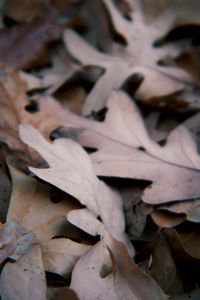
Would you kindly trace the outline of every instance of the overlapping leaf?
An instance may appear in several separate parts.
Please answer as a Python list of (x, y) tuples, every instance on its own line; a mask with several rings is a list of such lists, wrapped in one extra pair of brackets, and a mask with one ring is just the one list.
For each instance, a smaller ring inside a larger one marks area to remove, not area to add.
[[(115, 191), (111, 189), (102, 181), (97, 178), (94, 172), (92, 164), (89, 157), (80, 145), (71, 140), (60, 139), (51, 144), (44, 139), (34, 128), (29, 125), (22, 125), (20, 129), (20, 135), (23, 141), (38, 151), (45, 159), (49, 165), (49, 168), (43, 169), (29, 168), (39, 177), (54, 185), (78, 199), (83, 205), (87, 206), (90, 212), (86, 215), (91, 217), (89, 222), (87, 222), (88, 230), (84, 227), (83, 229), (91, 233), (91, 225), (93, 227), (91, 220), (96, 220), (97, 216), (100, 216), (105, 227), (114, 237), (124, 242), (128, 242), (124, 233), (124, 222), (121, 199), (119, 194)], [(80, 214), (80, 218), (77, 218), (78, 226), (82, 228), (82, 222), (84, 225), (84, 214)], [(97, 231), (98, 234), (102, 235), (105, 233)], [(101, 223), (97, 219), (97, 223)]]
[[(2, 246), (0, 251), (1, 255), (1, 262), (8, 256), (13, 254), (17, 257), (25, 253), (32, 243), (49, 241), (53, 236), (64, 234), (64, 227), (67, 234), (66, 214), (72, 209), (77, 208), (77, 205), (72, 203), (69, 201), (63, 201), (57, 205), (51, 201), (48, 188), (39, 183), (34, 179), (16, 170), (12, 170), (13, 188), (6, 223), (1, 229), (1, 234), (0, 241)], [(26, 197), (26, 201), (24, 201), (24, 197)]]
[[(46, 280), (43, 265), (41, 251), (40, 247), (38, 245), (34, 245), (25, 255), (20, 258), (17, 262), (13, 263), (10, 262), (6, 264), (1, 275), (0, 285), (1, 289), (1, 294), (2, 300), (24, 300), (31, 299), (46, 300)], [(10, 286), (10, 281), (12, 283)]]
[[(113, 300), (132, 299), (156, 299), (167, 299), (167, 297), (161, 290), (155, 281), (146, 275), (137, 267), (128, 254), (126, 247), (121, 243), (108, 236), (104, 241), (102, 240), (97, 244), (83, 256), (80, 259), (77, 263), (73, 271), (72, 276), (71, 288), (74, 289), (82, 300), (90, 300), (96, 299), (107, 300), (108, 298)], [(110, 261), (112, 258), (112, 267), (110, 271), (107, 275), (101, 276), (102, 268), (103, 265), (109, 269)], [(96, 289), (92, 289), (94, 285)]]
[[(177, 67), (167, 66), (159, 66), (158, 63), (168, 57), (174, 58), (184, 49), (183, 44), (168, 45), (164, 47), (155, 48), (153, 44), (167, 33), (174, 25), (176, 17), (173, 13), (173, 9), (181, 9), (181, 13), (187, 10), (187, 3), (179, 7), (170, 7), (156, 18), (149, 24), (145, 19), (142, 6), (141, 1), (132, 1), (133, 10), (129, 17), (130, 21), (125, 19), (114, 4), (112, 0), (104, 0), (104, 2), (113, 22), (116, 32), (122, 36), (126, 42), (126, 46), (114, 44), (112, 54), (102, 54), (93, 48), (76, 34), (69, 30), (64, 33), (64, 38), (67, 48), (74, 57), (84, 65), (100, 66), (106, 71), (97, 82), (94, 88), (89, 95), (83, 109), (83, 113), (87, 115), (94, 110), (98, 110), (105, 106), (107, 100), (112, 90), (121, 87), (125, 80), (133, 75), (138, 76), (138, 81), (143, 81), (136, 92), (136, 97), (144, 101), (156, 99), (156, 98), (184, 92), (185, 101), (177, 101), (177, 106), (186, 106), (191, 103), (194, 106), (200, 107), (191, 96), (191, 91), (194, 87), (195, 83), (190, 75), (183, 70)], [(160, 99), (158, 105), (165, 105)], [(188, 91), (188, 98), (185, 92)]]
[[(150, 139), (139, 112), (136, 106), (127, 95), (121, 92), (113, 92), (108, 102), (108, 111), (104, 122), (96, 122), (78, 117), (69, 113), (68, 120), (65, 124), (69, 129), (69, 135), (73, 128), (78, 128), (76, 137), (82, 145), (98, 149), (91, 157), (98, 175), (119, 177), (140, 179), (152, 181), (154, 183), (144, 191), (142, 199), (146, 202), (151, 204), (168, 202), (178, 200), (184, 200), (199, 197), (199, 176), (200, 158), (197, 151), (195, 142), (187, 129), (180, 125), (169, 134), (165, 147), (161, 147)], [(116, 127), (116, 123), (119, 126), (120, 130)]]

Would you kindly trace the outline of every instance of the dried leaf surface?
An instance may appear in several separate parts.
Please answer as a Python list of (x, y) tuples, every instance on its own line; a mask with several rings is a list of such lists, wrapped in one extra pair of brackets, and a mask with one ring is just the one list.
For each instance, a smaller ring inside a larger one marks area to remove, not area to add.
[(2, 272), (0, 284), (1, 290), (1, 296), (3, 300), (28, 300), (26, 299), (35, 300), (35, 299), (42, 300), (46, 300), (46, 282), (44, 270), (42, 260), (41, 250), (39, 246), (35, 244), (25, 255), (20, 258), (17, 262), (13, 263), (8, 262), (5, 266)]
[(42, 243), (41, 246), (43, 258), (44, 268), (47, 271), (56, 273), (61, 275), (65, 277), (69, 277), (76, 262), (79, 258), (80, 257), (86, 253), (91, 247), (91, 246), (74, 242), (71, 240), (64, 238), (61, 238), (57, 239), (53, 239)]
[(42, 163), (42, 159), (36, 152), (32, 151), (20, 141), (18, 134), (18, 127), (21, 122), (26, 122), (31, 124), (37, 128), (48, 138), (51, 131), (61, 124), (59, 120), (55, 118), (52, 114), (50, 115), (46, 112), (38, 112), (32, 113), (28, 111), (28, 107), (32, 105), (26, 94), (27, 90), (27, 86), (25, 81), (21, 78), (19, 72), (13, 71), (3, 73), (0, 77), (0, 89), (1, 101), (0, 99), (1, 110), (0, 115), (1, 119), (0, 124), (0, 138), (1, 142), (3, 142), (9, 147), (9, 151), (7, 151), (9, 160), (11, 164), (16, 164), (17, 160), (19, 160), (17, 165), (22, 168), (22, 164), (33, 161), (36, 165)]
[[(161, 14), (150, 23), (146, 22), (143, 13), (143, 8), (140, 1), (132, 1), (133, 11), (129, 16), (129, 20), (126, 20), (111, 0), (103, 0), (111, 17), (115, 30), (125, 40), (126, 46), (122, 46), (118, 44), (114, 44), (112, 54), (102, 54), (93, 48), (76, 34), (71, 31), (64, 32), (64, 40), (68, 49), (72, 55), (84, 65), (88, 65), (99, 66), (105, 69), (105, 72), (97, 82), (94, 88), (89, 95), (83, 109), (83, 114), (87, 115), (94, 110), (98, 110), (105, 106), (107, 100), (112, 90), (121, 87), (125, 80), (133, 75), (139, 76), (138, 79), (143, 82), (136, 91), (136, 97), (144, 101), (173, 94), (179, 92), (190, 91), (192, 82), (195, 85), (190, 75), (180, 68), (169, 66), (159, 66), (158, 62), (165, 58), (166, 56), (174, 58), (184, 49), (183, 45), (174, 44), (156, 48), (152, 45), (167, 33), (175, 23), (175, 16), (173, 13), (173, 6)], [(182, 101), (182, 105), (188, 106), (189, 99), (186, 99), (185, 104)], [(187, 3), (183, 10), (187, 10)], [(98, 93), (99, 97), (95, 97)]]
[[(77, 205), (68, 201), (62, 201), (58, 204), (51, 201), (49, 192), (49, 188), (38, 182), (33, 178), (11, 168), (12, 179), (13, 183), (13, 190), (7, 217), (7, 222), (15, 221), (24, 228), (25, 232), (30, 232), (34, 233), (35, 237), (35, 241), (39, 242), (42, 241), (47, 241), (53, 237), (62, 233), (66, 223), (66, 214), (72, 209), (77, 208)], [(25, 194), (26, 196), (26, 200), (24, 200)]]
[[(17, 25), (13, 27), (9, 28), (5, 28), (1, 29), (0, 34), (0, 44), (1, 42), (0, 59), (1, 63), (7, 66), (17, 68), (29, 68), (36, 67), (47, 64), (49, 60), (48, 57), (47, 47), (50, 42), (56, 41), (60, 39), (63, 28), (63, 25), (58, 23), (58, 13), (54, 11), (49, 11), (47, 15), (37, 20), (24, 24)], [(15, 51), (12, 51), (13, 47), (15, 48)]]
[[(82, 145), (98, 149), (91, 157), (98, 175), (142, 179), (154, 182), (151, 186), (145, 189), (142, 199), (146, 202), (151, 204), (162, 203), (177, 200), (185, 200), (199, 197), (199, 175), (200, 159), (195, 142), (187, 129), (180, 125), (169, 134), (165, 147), (160, 146), (149, 138), (146, 128), (136, 105), (122, 92), (113, 92), (108, 102), (108, 111), (104, 122), (97, 122), (81, 118), (69, 113), (67, 122), (63, 124), (69, 128), (69, 135), (73, 128), (78, 128), (76, 138)], [(120, 130), (116, 127), (116, 123), (120, 126)]]
[[(78, 261), (73, 271), (72, 276), (71, 288), (78, 294), (81, 299), (103, 299), (114, 299), (118, 300), (123, 299), (127, 300), (132, 299), (155, 299), (167, 299), (167, 298), (154, 280), (149, 277), (139, 270), (139, 269), (132, 260), (127, 251), (126, 247), (121, 243), (108, 236), (97, 244), (82, 257)], [(105, 277), (100, 276), (103, 265), (109, 265), (109, 260), (112, 259), (112, 271)], [(93, 289), (94, 285), (96, 289)]]
[[(23, 141), (38, 151), (45, 159), (48, 163), (49, 167), (48, 169), (42, 169), (30, 168), (30, 170), (42, 179), (47, 181), (73, 196), (89, 209), (93, 215), (93, 218), (100, 216), (105, 228), (116, 238), (126, 243), (126, 238), (124, 232), (124, 220), (120, 195), (115, 191), (111, 189), (102, 181), (97, 178), (94, 172), (92, 164), (89, 157), (80, 145), (71, 140), (60, 139), (51, 144), (44, 139), (34, 128), (29, 125), (21, 125), (20, 130), (20, 135)], [(90, 223), (88, 223), (89, 231), (90, 233)], [(80, 222), (84, 221), (84, 215)]]
[(76, 292), (80, 299), (85, 300), (97, 300), (95, 299), (106, 300), (108, 299), (113, 300), (118, 300), (117, 296), (114, 289), (113, 275), (110, 274), (104, 278), (101, 278), (100, 273), (102, 266), (107, 263), (110, 259), (108, 250), (107, 250), (106, 246), (102, 240), (93, 247), (85, 255), (80, 258), (75, 267), (72, 274), (72, 279), (70, 287)]

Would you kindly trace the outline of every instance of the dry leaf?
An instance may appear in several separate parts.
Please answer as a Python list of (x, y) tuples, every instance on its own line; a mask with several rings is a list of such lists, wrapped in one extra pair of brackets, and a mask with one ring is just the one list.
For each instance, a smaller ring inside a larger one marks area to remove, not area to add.
[(37, 164), (42, 164), (42, 159), (36, 153), (32, 151), (20, 141), (18, 134), (18, 127), (21, 122), (25, 122), (30, 123), (37, 128), (47, 137), (49, 137), (50, 132), (62, 123), (52, 115), (53, 114), (49, 115), (45, 112), (38, 112), (32, 113), (28, 111), (28, 107), (30, 106), (31, 102), (29, 102), (26, 95), (27, 89), (26, 83), (21, 79), (18, 72), (12, 71), (1, 74), (0, 79), (0, 87), (1, 101), (0, 99), (1, 108), (0, 117), (1, 115), (0, 128), (0, 140), (8, 145), (10, 151), (8, 152), (9, 156), (9, 161), (11, 164), (15, 157), (21, 161), (19, 162), (25, 161), (25, 163), (33, 161)]
[[(28, 0), (21, 6), (21, 0), (2, 0), (0, 4), (0, 40), (2, 46), (0, 52), (1, 69), (0, 80), (0, 178), (0, 221), (6, 223), (0, 223), (0, 298), (21, 300), (25, 299), (58, 300), (64, 299), (97, 300), (156, 300), (188, 298), (188, 292), (196, 291), (190, 297), (198, 297), (200, 262), (199, 240), (200, 158), (200, 119), (197, 110), (200, 106), (199, 50), (200, 38), (199, 0), (112, 0)], [(62, 32), (65, 27), (72, 28), (66, 30), (61, 41)], [(88, 118), (78, 116), (82, 111)], [(138, 102), (141, 113), (134, 101)]]
[[(182, 214), (182, 216), (185, 219), (189, 221), (199, 223), (200, 219), (200, 199), (196, 199), (198, 200), (193, 200), (175, 203), (173, 203), (169, 205), (164, 205), (159, 208), (161, 210), (163, 210), (167, 212), (171, 212), (177, 214)], [(184, 213), (185, 216), (183, 216)], [(158, 212), (159, 214), (159, 211)]]
[(94, 246), (84, 255), (80, 258), (76, 264), (72, 273), (72, 279), (70, 287), (75, 291), (81, 300), (108, 300), (106, 299), (114, 300), (118, 300), (118, 299), (115, 293), (114, 288), (113, 276), (111, 273), (104, 278), (101, 277), (100, 274), (102, 266), (105, 264), (109, 265), (110, 261), (109, 253), (106, 246), (102, 240)]
[[(152, 103), (156, 98), (191, 90), (195, 85), (190, 75), (178, 67), (164, 66), (159, 66), (157, 63), (167, 56), (175, 57), (182, 51), (183, 45), (168, 45), (164, 47), (155, 48), (153, 44), (170, 30), (173, 25), (175, 14), (173, 14), (173, 7), (160, 15), (149, 24), (144, 20), (143, 9), (139, 1), (133, 1), (134, 9), (130, 15), (128, 20), (125, 19), (111, 0), (103, 0), (105, 4), (113, 22), (115, 31), (125, 40), (126, 46), (122, 46), (118, 44), (114, 44), (112, 54), (114, 55), (102, 54), (93, 48), (76, 34), (69, 30), (64, 33), (64, 40), (67, 48), (74, 57), (84, 65), (90, 65), (103, 67), (105, 72), (97, 82), (94, 88), (89, 95), (83, 109), (83, 114), (87, 115), (92, 111), (97, 111), (105, 106), (107, 100), (112, 90), (120, 88), (125, 81), (133, 75), (138, 76), (138, 81), (143, 81), (136, 92), (136, 97), (144, 101), (153, 99)], [(190, 103), (185, 94), (185, 101), (177, 101), (177, 106), (188, 106)], [(165, 105), (159, 98), (160, 105)], [(199, 103), (195, 104), (199, 107)], [(195, 101), (193, 100), (193, 106)]]
[[(137, 300), (142, 299), (167, 299), (167, 298), (153, 279), (143, 273), (135, 264), (130, 257), (124, 245), (110, 237), (106, 236), (104, 240), (101, 241), (92, 248), (83, 256), (79, 260), (75, 266), (72, 275), (72, 281), (70, 287), (77, 293), (81, 300), (93, 300), (98, 299), (105, 300), (109, 299), (116, 300), (126, 300), (133, 299)], [(103, 268), (103, 266), (109, 268), (111, 257), (112, 259), (112, 268), (108, 274), (101, 276)]]
[(199, 225), (195, 230), (190, 233), (180, 233), (179, 235), (179, 239), (181, 243), (183, 248), (192, 256), (197, 258), (200, 259), (200, 255), (199, 244), (200, 239), (199, 234), (200, 232)]
[(152, 262), (150, 268), (149, 275), (153, 277), (162, 289), (167, 295), (173, 296), (178, 295), (184, 292), (180, 277), (173, 257), (169, 246), (165, 237), (161, 236), (155, 243), (152, 254)]
[(197, 267), (198, 267), (200, 263), (200, 259), (199, 240), (199, 228), (193, 232), (191, 233), (179, 234), (175, 229), (169, 228), (165, 230), (169, 241), (174, 254), (177, 260), (184, 261), (189, 261), (195, 263), (196, 263)]
[[(129, 245), (130, 252), (132, 248), (127, 239), (124, 233), (125, 226), (120, 195), (115, 191), (110, 188), (102, 181), (97, 178), (95, 174), (89, 157), (82, 147), (73, 141), (64, 139), (57, 140), (51, 144), (44, 139), (34, 128), (29, 125), (20, 125), (20, 135), (23, 141), (36, 150), (43, 156), (49, 165), (49, 169), (42, 169), (30, 168), (31, 171), (39, 177), (56, 186), (62, 190), (68, 193), (77, 199), (90, 210), (95, 220), (99, 215), (103, 224), (108, 232), (121, 241)], [(84, 221), (84, 217), (77, 220), (80, 220), (79, 227)], [(88, 231), (90, 234), (90, 223), (88, 223)], [(83, 230), (87, 230), (85, 226)]]
[[(63, 24), (59, 24), (58, 18), (59, 16), (57, 12), (53, 11), (50, 12), (44, 17), (35, 21), (26, 24), (13, 26), (15, 27), (1, 29), (0, 34), (0, 41), (1, 45), (0, 58), (1, 63), (3, 63), (7, 66), (18, 68), (28, 68), (37, 67), (48, 63), (48, 56), (47, 47), (50, 42), (58, 41), (61, 35), (63, 28)], [(13, 52), (13, 46), (16, 49)]]
[(47, 299), (50, 300), (61, 300), (65, 299), (76, 300), (80, 300), (77, 295), (76, 295), (74, 291), (67, 287), (63, 287), (61, 288), (48, 288), (47, 295)]
[(65, 277), (69, 277), (76, 262), (79, 258), (80, 257), (86, 253), (91, 247), (91, 246), (83, 244), (77, 243), (69, 239), (63, 238), (56, 238), (58, 239), (54, 239), (44, 242), (41, 243), (42, 254), (43, 256), (44, 269), (47, 271), (59, 274)]
[(26, 299), (35, 300), (35, 299), (42, 300), (46, 300), (46, 283), (45, 274), (42, 261), (41, 248), (37, 245), (35, 245), (23, 256), (15, 263), (8, 262), (4, 267), (1, 276), (0, 284), (1, 292), (1, 296), (2, 300), (28, 300)]
[(169, 299), (154, 280), (154, 279), (142, 272), (132, 260), (123, 244), (116, 240), (112, 238), (108, 245), (111, 255), (113, 262), (114, 274), (115, 290), (118, 298), (117, 299), (121, 300), (125, 299), (129, 300), (134, 299), (138, 300), (141, 299), (150, 299), (154, 300)]
[(24, 22), (25, 21), (31, 21), (36, 18), (42, 16), (44, 12), (44, 2), (46, 1), (40, 0), (29, 0), (24, 3), (23, 1), (9, 0), (5, 2), (4, 14), (5, 16), (15, 20)]
[(14, 252), (17, 246), (17, 242), (20, 235), (18, 231), (17, 233), (18, 225), (16, 222), (12, 221), (5, 225), (1, 224), (0, 231), (0, 263), (1, 263), (9, 256)]
[[(200, 193), (199, 186), (199, 177), (200, 157), (197, 151), (195, 142), (187, 129), (183, 126), (179, 126), (172, 131), (169, 135), (165, 147), (160, 146), (150, 139), (140, 114), (136, 106), (127, 95), (122, 92), (113, 92), (108, 102), (108, 111), (104, 122), (97, 122), (81, 118), (68, 112), (68, 118), (64, 125), (68, 127), (70, 131), (64, 130), (66, 135), (70, 136), (70, 132), (73, 132), (73, 136), (84, 146), (91, 147), (99, 150), (92, 154), (91, 157), (97, 174), (102, 176), (121, 177), (148, 180), (154, 182), (151, 186), (146, 188), (143, 194), (142, 198), (145, 203), (156, 204), (179, 200), (185, 200), (193, 198), (198, 198)], [(116, 123), (120, 127), (119, 131)]]
[[(99, 299), (103, 300), (112, 299), (118, 300), (123, 299), (147, 299), (147, 294), (149, 299), (167, 299), (167, 298), (153, 279), (152, 279), (139, 270), (128, 254), (125, 246), (121, 243), (108, 236), (97, 244), (83, 256), (78, 261), (73, 271), (72, 276), (71, 288), (75, 290), (81, 299)], [(112, 265), (113, 271), (102, 277), (101, 274), (103, 266), (110, 266), (110, 254), (112, 259)]]
[[(155, 210), (151, 213), (151, 217), (155, 224), (160, 228), (169, 228), (174, 227), (180, 224), (186, 220), (186, 219), (185, 215), (181, 214), (182, 215), (176, 214), (174, 214), (164, 210), (161, 210), (157, 209), (159, 210)], [(181, 202), (179, 202), (182, 204), (185, 204)]]
[(41, 242), (47, 241), (56, 235), (60, 235), (67, 231), (66, 214), (72, 209), (78, 208), (78, 204), (71, 202), (71, 199), (66, 199), (58, 203), (53, 203), (50, 198), (49, 188), (41, 183), (30, 177), (14, 169), (11, 169), (12, 180), (13, 184), (13, 190), (7, 217), (7, 222), (15, 221), (22, 227), (23, 227), (26, 233), (31, 232), (35, 235), (34, 241)]
[(51, 201), (49, 193), (49, 188), (38, 182), (33, 178), (11, 168), (12, 181), (13, 183), (13, 189), (8, 212), (6, 225), (2, 225), (0, 233), (1, 252), (1, 261), (5, 260), (9, 255), (16, 259), (26, 252), (33, 243), (49, 241), (53, 237), (57, 235), (67, 235), (68, 226), (66, 220), (66, 214), (72, 209), (78, 208), (78, 204), (71, 202), (71, 199), (66, 199), (58, 204)]

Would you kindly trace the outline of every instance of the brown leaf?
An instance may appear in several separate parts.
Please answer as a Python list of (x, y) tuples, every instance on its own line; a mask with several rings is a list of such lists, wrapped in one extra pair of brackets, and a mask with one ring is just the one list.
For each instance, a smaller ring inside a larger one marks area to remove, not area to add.
[(149, 275), (153, 277), (167, 295), (173, 296), (178, 295), (184, 292), (180, 277), (177, 269), (176, 264), (167, 241), (166, 238), (161, 236), (155, 243), (153, 248), (152, 257), (152, 263), (150, 267)]
[(25, 163), (35, 161), (36, 165), (42, 163), (42, 159), (38, 155), (37, 153), (31, 150), (21, 142), (18, 136), (18, 127), (21, 122), (25, 122), (30, 123), (41, 130), (42, 133), (47, 137), (49, 137), (50, 132), (54, 129), (60, 124), (59, 120), (55, 119), (51, 113), (51, 117), (46, 113), (41, 112), (31, 113), (27, 111), (28, 106), (29, 108), (30, 103), (27, 98), (26, 94), (27, 88), (26, 83), (22, 80), (17, 72), (13, 71), (14, 72), (6, 72), (0, 76), (0, 100), (1, 110), (0, 115), (1, 119), (0, 124), (0, 140), (9, 146), (9, 162), (11, 163), (17, 159), (21, 161), (16, 165), (23, 169), (21, 162), (25, 161)]
[(185, 293), (195, 289), (197, 285), (199, 285), (200, 258), (199, 247), (199, 228), (192, 233), (188, 232), (189, 233), (179, 234), (175, 229), (169, 228), (171, 229), (165, 229), (171, 249), (174, 258), (175, 258), (177, 266), (179, 270), (183, 284)]
[(200, 229), (198, 226), (195, 230), (190, 233), (181, 233), (179, 234), (179, 238), (181, 242), (182, 245), (187, 252), (192, 256), (200, 259), (200, 251), (199, 247), (200, 237), (199, 238)]
[(64, 287), (60, 288), (48, 288), (47, 297), (48, 300), (61, 300), (66, 299), (75, 300), (79, 300), (79, 299), (75, 292), (71, 289), (67, 287)]
[(7, 211), (8, 209), (11, 192), (11, 184), (6, 168), (7, 167), (4, 161), (3, 155), (2, 154), (0, 149), (0, 220), (1, 222), (5, 222), (6, 220)]
[(175, 256), (176, 260), (184, 262), (185, 261), (187, 262), (191, 262), (191, 264), (195, 264), (196, 262), (197, 268), (200, 266), (200, 259), (199, 240), (199, 228), (198, 228), (191, 233), (186, 233), (180, 234), (174, 229), (170, 228), (167, 229), (165, 229), (169, 242)]
[(154, 300), (159, 299), (159, 300), (164, 299), (169, 299), (163, 292), (156, 282), (149, 276), (142, 272), (132, 260), (123, 244), (113, 238), (112, 240), (108, 245), (111, 255), (113, 261), (115, 290), (117, 297), (117, 299), (121, 300), (126, 299), (150, 299)]
[(4, 267), (1, 276), (0, 284), (1, 290), (1, 294), (2, 300), (28, 300), (26, 299), (35, 300), (35, 299), (42, 300), (46, 300), (46, 284), (45, 273), (43, 267), (41, 251), (40, 247), (37, 245), (35, 245), (23, 256), (15, 263), (8, 262)]
[[(154, 280), (141, 271), (132, 260), (123, 244), (107, 236), (104, 240), (100, 241), (83, 256), (79, 260), (75, 266), (72, 275), (71, 287), (79, 296), (83, 300), (98, 299), (105, 300), (110, 299), (114, 300), (145, 299), (167, 299), (167, 298)], [(101, 275), (103, 271), (103, 266), (108, 268), (110, 266), (110, 272), (102, 277)], [(110, 265), (111, 263), (110, 258), (112, 258), (112, 270)]]
[[(169, 228), (174, 227), (178, 225), (184, 221), (186, 219), (184, 215), (174, 214), (164, 210), (155, 210), (151, 213), (151, 217), (156, 225), (160, 228)], [(181, 202), (181, 204), (185, 204), (183, 203)]]
[(28, 21), (32, 21), (34, 19), (43, 15), (44, 11), (44, 2), (46, 1), (40, 0), (29, 0), (25, 2), (21, 1), (13, 0), (9, 0), (5, 2), (4, 14), (5, 16), (20, 22)]
[(60, 39), (63, 28), (63, 25), (59, 23), (58, 17), (59, 17), (58, 13), (54, 11), (50, 12), (44, 17), (35, 21), (22, 25), (18, 25), (8, 28), (1, 29), (0, 34), (0, 42), (1, 46), (0, 55), (0, 61), (7, 66), (18, 68), (28, 68), (37, 67), (45, 64), (49, 61), (48, 56), (47, 47), (50, 42), (58, 41)]

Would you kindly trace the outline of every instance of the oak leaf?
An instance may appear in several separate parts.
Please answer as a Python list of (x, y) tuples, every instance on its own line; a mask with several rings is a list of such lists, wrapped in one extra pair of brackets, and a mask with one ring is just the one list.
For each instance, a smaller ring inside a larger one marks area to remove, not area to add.
[(71, 209), (75, 209), (79, 207), (76, 203), (71, 202), (71, 200), (67, 198), (58, 203), (53, 203), (50, 198), (50, 192), (49, 188), (38, 182), (33, 178), (24, 174), (17, 170), (11, 169), (13, 188), (8, 211), (6, 222), (1, 228), (0, 233), (0, 238), (1, 246), (0, 253), (1, 261), (5, 260), (6, 256), (11, 256), (16, 259), (25, 253), (33, 243), (38, 243), (45, 242), (58, 235), (66, 236), (68, 227), (66, 220), (66, 215)]
[[(125, 243), (132, 249), (124, 233), (125, 226), (121, 199), (119, 194), (114, 190), (110, 188), (102, 181), (96, 177), (92, 164), (88, 155), (82, 148), (82, 147), (73, 141), (72, 140), (60, 139), (51, 144), (44, 139), (34, 128), (29, 125), (20, 125), (20, 135), (23, 141), (36, 150), (44, 157), (50, 167), (46, 169), (39, 169), (30, 167), (30, 170), (40, 178), (52, 184), (76, 198), (89, 209), (87, 216), (90, 215), (90, 220), (96, 220), (99, 215), (103, 224), (104, 231), (106, 230), (116, 238)], [(79, 218), (77, 218), (81, 227), (84, 223), (85, 217), (81, 218), (81, 213)], [(88, 223), (88, 232), (91, 232), (89, 221)], [(98, 219), (96, 222), (102, 223)], [(99, 233), (103, 236), (104, 232)], [(85, 226), (83, 230), (87, 230)]]
[(33, 161), (37, 164), (42, 164), (42, 159), (35, 152), (30, 150), (27, 146), (23, 144), (19, 138), (18, 133), (18, 127), (21, 122), (26, 122), (31, 124), (37, 128), (48, 138), (51, 131), (61, 124), (59, 120), (50, 115), (46, 112), (41, 112), (41, 111), (33, 113), (29, 112), (28, 110), (31, 103), (28, 99), (26, 93), (28, 88), (26, 82), (21, 78), (19, 73), (16, 71), (6, 72), (2, 73), (0, 77), (0, 93), (1, 97), (0, 101), (1, 109), (0, 115), (1, 119), (0, 124), (0, 140), (8, 146), (7, 152), (9, 156), (9, 161), (11, 164), (17, 160), (21, 161), (17, 165), (22, 169), (22, 162), (26, 164), (29, 162)]
[[(139, 86), (135, 92), (135, 96), (142, 101), (154, 101), (159, 98), (158, 105), (165, 105), (164, 96), (172, 95), (179, 96), (180, 100), (177, 97), (177, 106), (181, 106), (195, 105), (195, 97), (191, 95), (197, 83), (192, 78), (189, 73), (177, 66), (163, 65), (159, 65), (159, 62), (167, 57), (175, 58), (180, 52), (184, 51), (184, 45), (176, 43), (155, 48), (154, 44), (169, 31), (173, 28), (177, 17), (173, 10), (175, 9), (173, 5), (161, 13), (158, 17), (153, 19), (150, 23), (145, 20), (143, 9), (141, 1), (132, 1), (132, 11), (129, 15), (129, 20), (125, 19), (115, 5), (112, 0), (103, 0), (104, 3), (111, 17), (115, 31), (125, 40), (125, 46), (113, 43), (113, 50), (108, 54), (100, 53), (74, 32), (69, 30), (64, 31), (64, 41), (68, 50), (82, 65), (99, 66), (105, 70), (104, 74), (99, 79), (87, 98), (83, 110), (83, 114), (87, 115), (93, 111), (97, 111), (105, 106), (107, 100), (112, 90), (120, 88), (127, 79), (132, 77), (135, 78)], [(180, 7), (182, 13), (188, 9), (187, 2), (185, 5), (178, 7), (177, 12)], [(196, 103), (198, 108), (200, 103)], [(181, 94), (183, 100), (181, 102)], [(163, 103), (161, 97), (163, 97)]]
[(135, 104), (125, 93), (118, 91), (111, 94), (107, 104), (108, 110), (104, 122), (98, 122), (79, 117), (71, 113), (68, 113), (67, 120), (64, 124), (68, 129), (63, 129), (65, 136), (73, 136), (80, 144), (99, 150), (90, 155), (97, 175), (105, 176), (129, 178), (140, 179), (152, 181), (152, 185), (144, 190), (142, 198), (144, 202), (151, 204), (159, 204), (179, 200), (185, 200), (193, 198), (198, 198), (200, 193), (199, 182), (199, 177), (200, 159), (195, 142), (187, 128), (181, 125), (174, 129), (169, 135), (164, 148), (150, 139), (139, 111)]
[[(105, 236), (103, 240), (99, 242), (84, 255), (79, 260), (75, 266), (72, 275), (71, 287), (79, 296), (83, 300), (98, 299), (105, 300), (110, 299), (114, 300), (143, 299), (168, 299), (154, 280), (142, 272), (136, 265), (128, 254), (126, 247), (121, 243), (110, 236)], [(111, 270), (104, 274), (103, 269), (103, 266), (109, 270), (109, 265)]]

